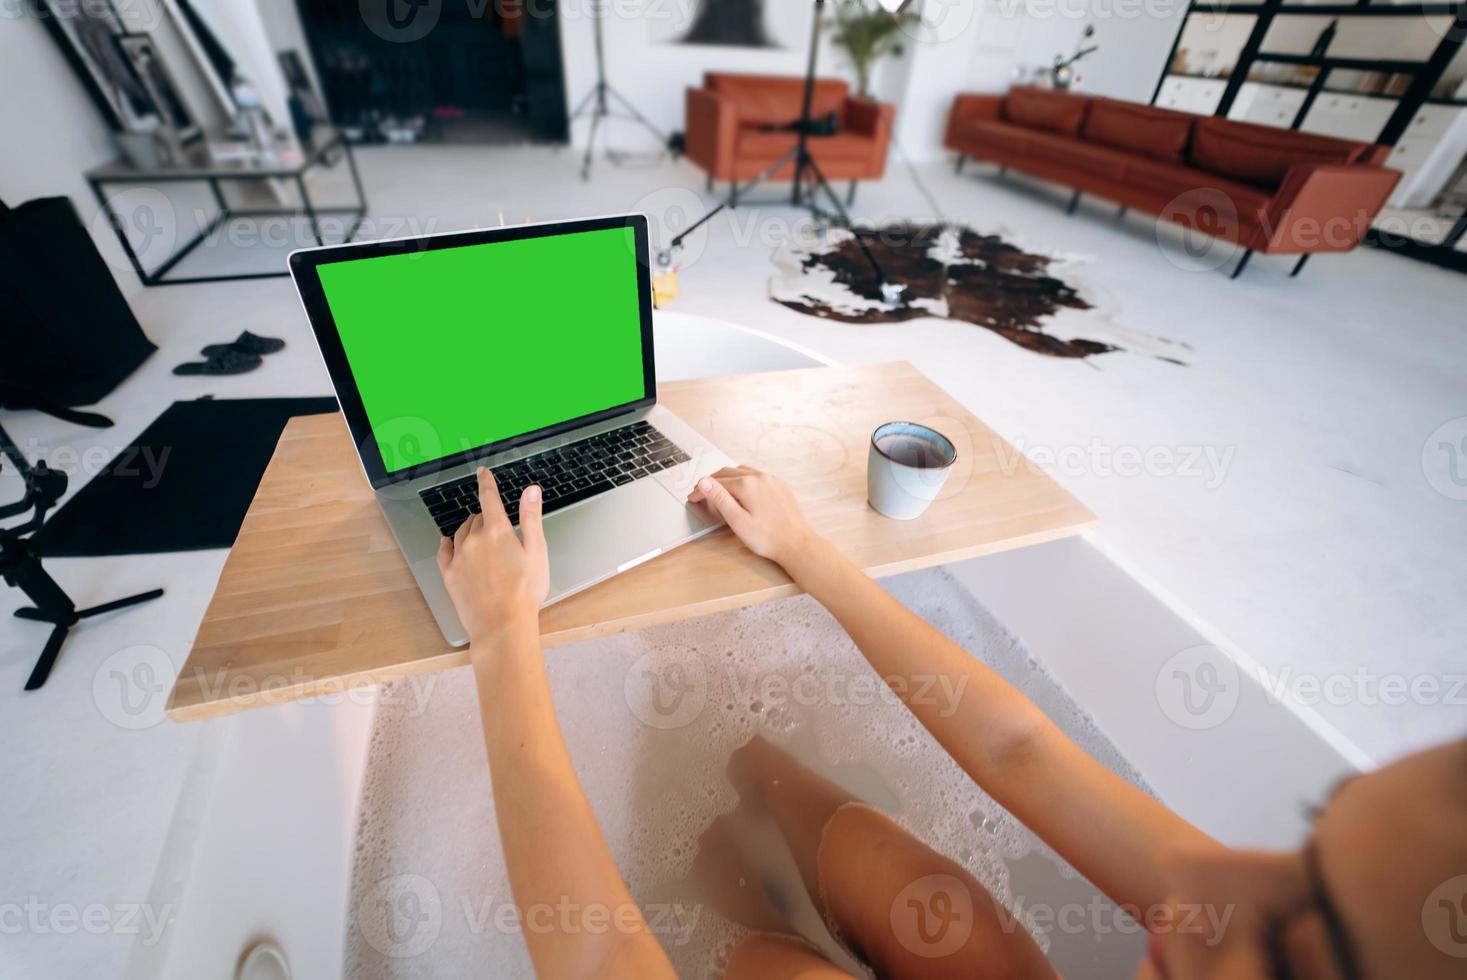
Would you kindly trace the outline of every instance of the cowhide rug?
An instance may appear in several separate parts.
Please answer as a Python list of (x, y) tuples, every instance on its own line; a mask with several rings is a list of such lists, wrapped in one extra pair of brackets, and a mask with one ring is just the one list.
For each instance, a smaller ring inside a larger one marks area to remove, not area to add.
[(778, 270), (770, 285), (772, 300), (802, 313), (852, 323), (892, 323), (927, 317), (961, 320), (989, 330), (1026, 349), (1050, 356), (1077, 359), (1126, 349), (1182, 365), (1192, 361), (1188, 345), (1120, 328), (1101, 315), (1081, 320), (1090, 337), (1071, 336), (1072, 316), (1057, 322), (1063, 311), (1093, 311), (1096, 305), (1077, 286), (1060, 277), (1075, 260), (1028, 252), (994, 234), (982, 234), (962, 225), (893, 223), (869, 231), (865, 241), (890, 282), (905, 286), (897, 303), (884, 303), (878, 279), (849, 229), (832, 228), (818, 241), (785, 244), (773, 257)]

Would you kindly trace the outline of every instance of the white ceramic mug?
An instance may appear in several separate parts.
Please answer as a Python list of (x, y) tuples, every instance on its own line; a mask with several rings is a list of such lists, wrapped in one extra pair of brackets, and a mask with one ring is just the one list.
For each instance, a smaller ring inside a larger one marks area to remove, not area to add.
[(957, 457), (956, 448), (949, 439), (930, 427), (910, 422), (895, 421), (880, 425), (872, 434), (868, 458), (868, 502), (878, 512), (893, 519), (910, 520), (922, 514), (942, 489)]

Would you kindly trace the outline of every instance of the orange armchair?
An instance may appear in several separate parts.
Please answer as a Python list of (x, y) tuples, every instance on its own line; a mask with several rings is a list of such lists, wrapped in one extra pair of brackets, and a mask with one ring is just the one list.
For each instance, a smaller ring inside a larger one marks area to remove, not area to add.
[[(805, 80), (795, 77), (710, 72), (705, 74), (703, 87), (686, 89), (685, 155), (707, 172), (710, 186), (714, 180), (743, 181), (751, 179), (795, 147), (798, 136), (787, 127), (800, 117)], [(882, 177), (894, 118), (893, 105), (850, 95), (847, 83), (837, 79), (816, 79), (811, 114), (817, 120), (835, 113), (838, 123), (835, 135), (810, 137), (808, 144), (813, 157), (828, 180), (857, 181)], [(769, 179), (791, 180), (795, 171), (792, 163), (778, 169)]]

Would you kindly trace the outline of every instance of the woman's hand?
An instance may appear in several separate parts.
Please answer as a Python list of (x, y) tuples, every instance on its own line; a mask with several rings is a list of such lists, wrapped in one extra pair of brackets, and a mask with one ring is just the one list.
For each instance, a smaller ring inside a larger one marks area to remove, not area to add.
[(704, 503), (723, 518), (735, 535), (755, 554), (774, 561), (793, 574), (793, 567), (822, 541), (809, 525), (793, 493), (783, 481), (752, 467), (739, 466), (724, 469), (700, 480), (689, 498), (690, 503)]
[(539, 607), (548, 595), (549, 579), (548, 559), (542, 524), (541, 488), (533, 485), (525, 489), (520, 500), (520, 537), (508, 520), (492, 472), (482, 467), (477, 471), (481, 514), (470, 515), (452, 538), (443, 538), (437, 557), (443, 580), (473, 646), (492, 641), (497, 634), (525, 626), (536, 627)]

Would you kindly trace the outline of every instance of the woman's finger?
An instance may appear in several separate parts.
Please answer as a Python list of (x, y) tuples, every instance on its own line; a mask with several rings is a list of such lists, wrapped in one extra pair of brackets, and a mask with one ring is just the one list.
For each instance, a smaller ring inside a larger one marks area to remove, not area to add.
[(706, 477), (699, 481), (698, 487), (707, 503), (741, 539), (748, 530), (751, 520), (748, 513), (723, 484), (720, 480)]
[(543, 531), (542, 518), (542, 491), (538, 485), (531, 485), (522, 492), (519, 509), (519, 523), (522, 541), (528, 558), (536, 564), (548, 561), (547, 547)]
[(439, 569), (441, 574), (446, 574), (454, 554), (454, 542), (452, 537), (444, 536), (441, 540), (436, 556)]
[(481, 519), (480, 515), (476, 514), (471, 514), (459, 527), (455, 532), (453, 545), (455, 552), (462, 547)]
[(500, 521), (508, 523), (508, 518), (499, 494), (497, 483), (491, 470), (486, 467), (480, 466), (477, 471), (480, 508), (485, 521)]

